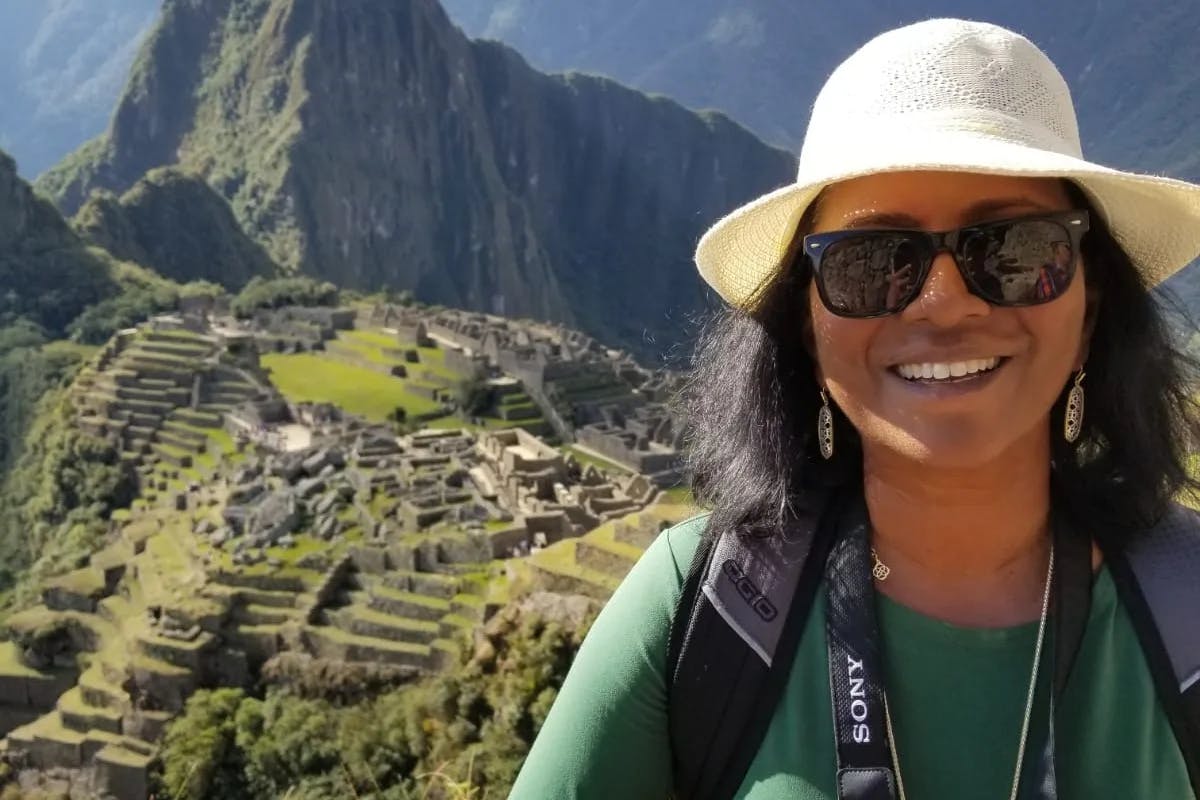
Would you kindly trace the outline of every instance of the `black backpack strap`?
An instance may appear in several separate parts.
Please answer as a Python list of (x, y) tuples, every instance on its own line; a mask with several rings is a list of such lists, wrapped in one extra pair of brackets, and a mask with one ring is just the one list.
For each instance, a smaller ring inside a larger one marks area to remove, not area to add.
[(782, 533), (763, 538), (711, 530), (691, 569), (676, 613), (667, 665), (670, 733), (674, 761), (675, 797), (684, 800), (722, 800), (733, 797), (760, 746), (786, 682), (797, 645), (823, 572), (833, 527), (825, 521), (837, 514), (824, 496), (802, 514), (798, 514)]
[(1123, 604), (1129, 613), (1143, 650), (1160, 699), (1185, 759), (1193, 789), (1200, 795), (1200, 513), (1174, 504), (1157, 524), (1147, 532), (1138, 536), (1120, 552), (1105, 554)]
[(1055, 576), (1052, 587), (1054, 593), (1052, 619), (1055, 645), (1053, 686), (1054, 698), (1059, 698), (1065, 690), (1085, 634), (1091, 607), (1091, 592), (1093, 579), (1091, 538), (1078, 533), (1062, 513), (1054, 513), (1052, 527), (1055, 550)]

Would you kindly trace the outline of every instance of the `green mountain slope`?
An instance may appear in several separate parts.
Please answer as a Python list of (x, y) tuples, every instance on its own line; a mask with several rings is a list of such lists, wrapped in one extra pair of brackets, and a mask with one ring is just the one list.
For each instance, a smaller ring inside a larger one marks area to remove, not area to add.
[(14, 160), (0, 151), (0, 593), (51, 543), (70, 542), (76, 547), (103, 528), (102, 515), (125, 486), (125, 476), (109, 460), (107, 449), (72, 427), (73, 415), (65, 394), (66, 387), (94, 348), (65, 341), (49, 341), (73, 332), (80, 338), (107, 338), (113, 330), (174, 301), (177, 287), (139, 266), (117, 260), (104, 250), (84, 244), (49, 202), (35, 195), (30, 186), (17, 176)]
[(148, 266), (163, 276), (182, 282), (205, 279), (235, 291), (256, 276), (270, 276), (277, 270), (266, 253), (242, 231), (227, 203), (200, 178), (169, 168), (154, 169), (120, 197), (106, 191), (93, 194), (73, 219), (74, 228), (89, 242), (105, 249), (116, 257)]
[(30, 186), (17, 175), (15, 162), (6, 154), (0, 151), (0, 328), (23, 321), (37, 325), (52, 336), (60, 335), (87, 307), (118, 294), (123, 267), (103, 251), (86, 246), (49, 202), (35, 195)]
[(90, 143), (43, 177), (38, 185), (70, 213), (96, 188), (124, 192), (154, 166), (175, 163), (200, 174), (229, 202), (243, 227), (279, 264), (352, 288), (412, 289), (424, 300), (570, 322), (616, 343), (647, 349), (647, 341), (678, 337), (679, 317), (701, 306), (703, 295), (690, 262), (691, 248), (707, 223), (739, 202), (791, 178), (793, 162), (721, 115), (696, 115), (665, 99), (649, 97), (591, 76), (542, 76), (506, 47), (467, 41), (433, 0), (365, 0), (349, 5), (323, 0), (216, 0), (202, 5), (170, 0), (139, 58), (107, 135)]

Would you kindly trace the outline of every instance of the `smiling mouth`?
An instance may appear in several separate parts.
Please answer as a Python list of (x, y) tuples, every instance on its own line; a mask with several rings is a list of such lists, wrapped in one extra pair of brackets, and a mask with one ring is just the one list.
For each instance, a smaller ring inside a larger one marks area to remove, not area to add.
[(992, 357), (959, 361), (908, 363), (895, 365), (891, 369), (903, 379), (913, 382), (934, 383), (947, 383), (971, 380), (991, 372), (1008, 360), (1007, 357)]

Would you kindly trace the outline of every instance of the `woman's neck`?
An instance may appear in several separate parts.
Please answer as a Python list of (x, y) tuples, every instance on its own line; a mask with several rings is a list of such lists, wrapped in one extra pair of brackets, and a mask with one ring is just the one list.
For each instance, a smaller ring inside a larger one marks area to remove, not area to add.
[(873, 529), (872, 546), (891, 571), (886, 581), (876, 583), (880, 591), (903, 605), (947, 622), (974, 627), (1001, 627), (1032, 621), (1040, 615), (1050, 549), (1049, 518), (1050, 455), (1046, 430), (1036, 430), (989, 462), (969, 468), (944, 469), (914, 462), (892, 451), (868, 447), (864, 451), (864, 491)]

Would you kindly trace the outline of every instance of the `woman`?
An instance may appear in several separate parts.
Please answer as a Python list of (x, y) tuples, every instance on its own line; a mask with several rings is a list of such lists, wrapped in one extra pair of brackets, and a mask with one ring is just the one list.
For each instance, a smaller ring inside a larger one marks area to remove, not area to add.
[[(785, 648), (780, 692), (743, 762), (725, 761), (724, 787), (708, 795), (744, 798), (1193, 798), (1188, 766), (1109, 564), (1193, 482), (1185, 468), (1197, 421), (1185, 370), (1148, 288), (1200, 254), (1200, 187), (1114, 171), (1083, 161), (1068, 88), (1049, 60), (1024, 38), (993, 25), (936, 19), (886, 33), (864, 46), (834, 72), (815, 103), (796, 183), (735, 211), (706, 234), (696, 253), (701, 274), (731, 307), (706, 333), (688, 398), (695, 491), (711, 512), (660, 535), (612, 598), (590, 633), (516, 783), (514, 798), (665, 798), (677, 791), (679, 720), (697, 716), (677, 702), (671, 638), (689, 607), (715, 601), (710, 590), (681, 600), (694, 556), (727, 541), (802, 543), (821, 583), (807, 607), (780, 604), (735, 566), (732, 573), (763, 621), (802, 607), (793, 652)], [(1071, 255), (1065, 278), (1038, 292), (1039, 271), (1065, 244)], [(1083, 575), (1084, 610), (1059, 602), (1070, 574)], [(816, 506), (822, 521), (812, 528), (795, 527)], [(897, 288), (895, 263), (915, 266)], [(719, 690), (696, 703), (733, 703)]]

